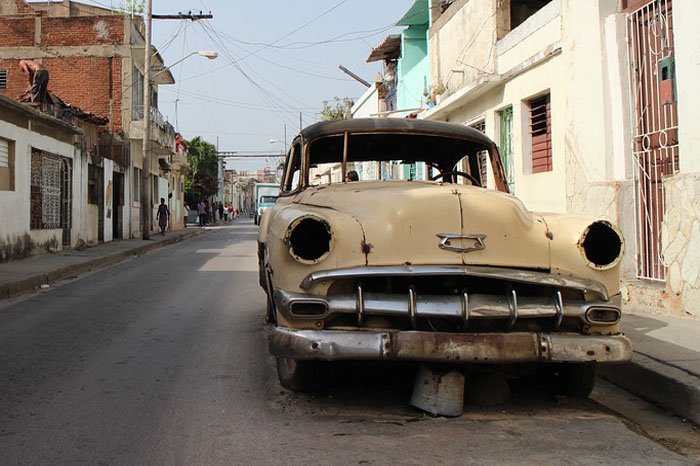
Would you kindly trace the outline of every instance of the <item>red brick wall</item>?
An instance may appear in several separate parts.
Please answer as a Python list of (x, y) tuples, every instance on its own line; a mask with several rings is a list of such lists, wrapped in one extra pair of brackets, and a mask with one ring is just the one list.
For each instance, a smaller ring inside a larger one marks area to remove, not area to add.
[(33, 17), (0, 17), (0, 47), (32, 46), (34, 44), (35, 26), (35, 21)]
[[(49, 72), (49, 91), (57, 95), (67, 103), (78, 106), (85, 111), (104, 117), (110, 117), (110, 57), (59, 57), (43, 59), (43, 63)], [(122, 121), (121, 114), (121, 71), (122, 65), (121, 58), (111, 58), (113, 111), (111, 120), (115, 131), (121, 130)], [(18, 60), (0, 60), (0, 69), (8, 69), (8, 89), (0, 89), (0, 93), (15, 98), (27, 89), (27, 77), (18, 69)]]
[(121, 59), (117, 58), (98, 57), (63, 57), (59, 58), (44, 59), (44, 65), (49, 71), (49, 89), (68, 103), (76, 105), (85, 111), (106, 117), (110, 117), (110, 61), (111, 59), (113, 111), (111, 120), (116, 131), (121, 128)]
[(16, 98), (26, 90), (28, 86), (28, 81), (26, 75), (19, 69), (18, 64), (19, 60), (8, 60), (2, 59), (0, 62), (0, 70), (6, 70), (8, 74), (7, 89), (0, 89), (0, 93), (14, 99)]
[[(59, 48), (60, 56), (43, 59), (43, 64), (49, 71), (49, 90), (67, 102), (84, 110), (102, 117), (110, 118), (115, 131), (120, 131), (122, 127), (121, 104), (121, 87), (122, 59), (118, 57), (79, 57), (70, 55), (85, 52), (81, 50), (66, 50), (62, 53)], [(122, 16), (56, 17), (51, 18), (41, 15), (41, 47), (120, 45), (124, 43), (124, 20)], [(0, 49), (34, 45), (35, 17), (14, 16), (0, 18)], [(37, 46), (35, 55), (8, 60), (0, 60), (0, 70), (8, 70), (8, 89), (0, 89), (0, 93), (15, 99), (28, 88), (26, 76), (18, 68), (19, 58), (37, 58), (41, 49)], [(110, 62), (111, 64), (111, 90), (113, 102), (113, 112), (110, 116)]]
[(122, 16), (101, 16), (99, 17), (44, 18), (42, 18), (41, 40), (42, 46), (76, 46), (110, 44), (122, 44), (124, 39), (124, 25)]

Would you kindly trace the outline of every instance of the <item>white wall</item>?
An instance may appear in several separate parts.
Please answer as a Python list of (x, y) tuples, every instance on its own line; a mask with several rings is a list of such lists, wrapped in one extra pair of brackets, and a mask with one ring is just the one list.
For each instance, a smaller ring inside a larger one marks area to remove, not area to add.
[(700, 2), (696, 0), (673, 0), (673, 10), (675, 53), (675, 68), (677, 88), (679, 129), (680, 159), (680, 168), (682, 172), (700, 172), (700, 112), (700, 92), (698, 86), (700, 79), (700, 29), (697, 22), (700, 17)]
[(376, 84), (374, 84), (369, 88), (368, 88), (356, 103), (351, 107), (351, 113), (353, 118), (365, 118), (377, 116), (379, 109), (379, 104), (378, 93)]
[(27, 129), (0, 120), (0, 137), (14, 142), (14, 191), (0, 191), (0, 245), (14, 243), (27, 233), (32, 241), (39, 248), (48, 243), (55, 243), (57, 250), (62, 248), (62, 229), (40, 230), (30, 230), (30, 189), (31, 151), (32, 147), (52, 153), (72, 160), (74, 156), (74, 146), (55, 139), (32, 132)]

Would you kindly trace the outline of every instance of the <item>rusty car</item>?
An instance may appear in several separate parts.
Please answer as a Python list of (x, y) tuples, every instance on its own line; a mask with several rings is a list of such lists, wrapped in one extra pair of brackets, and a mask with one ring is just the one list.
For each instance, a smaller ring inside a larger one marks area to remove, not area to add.
[[(362, 360), (409, 361), (512, 369), (515, 374), (524, 369), (556, 374), (557, 391), (573, 396), (588, 396), (594, 384), (597, 364), (625, 361), (631, 357), (631, 342), (620, 332), (621, 306), (619, 269), (625, 242), (617, 227), (606, 220), (570, 215), (531, 212), (509, 191), (497, 146), (485, 134), (463, 125), (412, 119), (372, 118), (317, 123), (302, 130), (287, 152), (279, 200), (261, 216), (258, 238), (259, 279), (267, 297), (267, 320), (273, 324), (268, 349), (276, 359), (280, 384), (288, 389), (302, 391), (315, 386), (322, 375), (317, 366), (329, 361)], [(359, 181), (348, 181), (349, 171), (359, 172)], [(496, 189), (486, 189), (485, 172)]]

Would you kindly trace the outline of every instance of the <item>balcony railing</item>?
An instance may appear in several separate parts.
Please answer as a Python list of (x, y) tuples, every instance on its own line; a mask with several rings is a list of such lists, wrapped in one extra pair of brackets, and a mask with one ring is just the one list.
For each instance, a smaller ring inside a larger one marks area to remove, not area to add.
[[(157, 108), (151, 106), (150, 111), (151, 119), (151, 123), (156, 126), (164, 132), (170, 137), (174, 137), (175, 133), (174, 127), (168, 122)], [(132, 109), (132, 120), (138, 121), (144, 119), (144, 110), (143, 106), (134, 106)]]

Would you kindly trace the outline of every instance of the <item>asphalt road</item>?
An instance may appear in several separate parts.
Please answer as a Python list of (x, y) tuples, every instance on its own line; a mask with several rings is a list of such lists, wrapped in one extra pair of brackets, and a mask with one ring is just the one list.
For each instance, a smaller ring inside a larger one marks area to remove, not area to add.
[(209, 464), (693, 464), (686, 459), (628, 428), (625, 422), (593, 401), (556, 400), (529, 388), (516, 388), (512, 401), (492, 409), (466, 405), (465, 415), (457, 419), (429, 418), (406, 405), (412, 384), (410, 367), (343, 366), (327, 391), (312, 396), (293, 394), (278, 387), (273, 360), (267, 354), (264, 321), (264, 296), (257, 284), (255, 248), (256, 228), (247, 219), (80, 278), (29, 297), (0, 304), (0, 464)]

